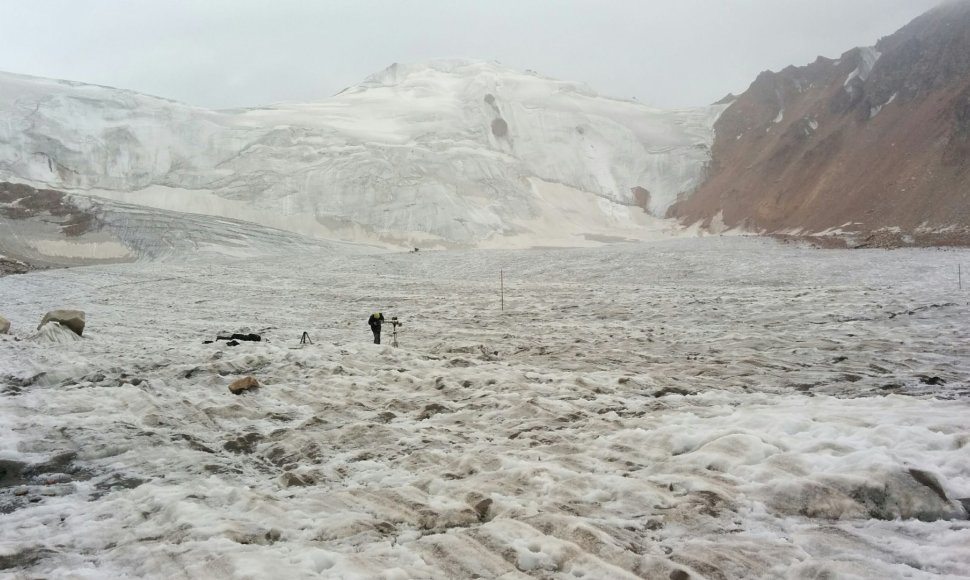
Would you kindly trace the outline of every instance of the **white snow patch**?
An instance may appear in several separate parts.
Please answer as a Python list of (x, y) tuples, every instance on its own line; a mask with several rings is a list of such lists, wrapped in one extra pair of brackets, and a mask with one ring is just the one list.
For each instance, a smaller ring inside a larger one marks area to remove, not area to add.
[(844, 87), (848, 89), (850, 84), (853, 79), (858, 78), (862, 81), (866, 81), (874, 66), (881, 56), (881, 53), (873, 47), (860, 48), (860, 57), (861, 61), (858, 67), (850, 73), (844, 83)]
[(898, 95), (898, 92), (896, 92), (888, 99), (886, 103), (879, 105), (871, 107), (870, 112), (870, 119), (874, 118), (884, 107), (894, 102)]

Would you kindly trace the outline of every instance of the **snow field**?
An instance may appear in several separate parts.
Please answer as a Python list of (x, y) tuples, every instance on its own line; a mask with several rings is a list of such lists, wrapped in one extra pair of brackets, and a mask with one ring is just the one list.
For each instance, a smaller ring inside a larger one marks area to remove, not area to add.
[[(970, 253), (927, 250), (824, 252), (741, 238), (710, 238), (601, 248), (345, 255), (316, 250), (244, 261), (147, 262), (40, 272), (0, 279), (0, 303), (15, 335), (0, 338), (0, 459), (24, 471), (23, 477), (6, 476), (0, 491), (0, 560), (15, 577), (286, 578), (956, 578), (970, 575), (970, 523), (958, 498), (970, 498), (967, 357), (969, 299), (956, 288), (955, 265)], [(73, 306), (87, 311), (85, 338), (67, 342), (52, 329), (32, 332), (45, 311)], [(364, 320), (374, 309), (402, 319), (400, 346), (373, 345)], [(219, 332), (260, 332), (265, 343), (203, 344)], [(239, 397), (227, 392), (229, 382), (247, 374), (264, 386)], [(498, 270), (504, 270), (506, 311), (499, 311)], [(315, 344), (298, 344), (305, 329)]]

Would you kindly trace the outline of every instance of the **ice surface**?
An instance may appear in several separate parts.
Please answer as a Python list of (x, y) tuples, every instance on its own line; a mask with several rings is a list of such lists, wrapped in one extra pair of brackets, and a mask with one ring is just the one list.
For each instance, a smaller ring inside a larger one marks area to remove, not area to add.
[[(970, 257), (966, 251), (921, 250), (825, 252), (743, 238), (713, 238), (595, 248), (353, 255), (310, 247), (243, 261), (143, 262), (40, 272), (0, 279), (0, 302), (15, 334), (0, 337), (0, 459), (7, 470), (0, 493), (0, 561), (15, 578), (676, 578), (680, 569), (694, 578), (956, 578), (970, 575), (970, 522), (957, 499), (970, 497), (968, 296), (956, 288), (956, 264)], [(79, 308), (88, 313), (84, 339), (66, 343), (27, 339), (51, 307)], [(365, 319), (375, 309), (401, 318), (400, 347), (373, 345)], [(217, 333), (259, 332), (266, 340), (228, 348)], [(229, 394), (228, 383), (250, 374), (263, 386), (241, 397)], [(499, 310), (499, 271), (505, 271), (505, 312)], [(304, 330), (314, 344), (299, 345)]]

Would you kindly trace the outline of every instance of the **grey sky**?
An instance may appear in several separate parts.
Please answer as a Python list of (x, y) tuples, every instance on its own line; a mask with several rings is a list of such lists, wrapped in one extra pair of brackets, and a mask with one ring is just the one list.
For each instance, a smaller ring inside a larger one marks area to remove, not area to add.
[(531, 69), (556, 78), (585, 81), (603, 95), (632, 98), (664, 108), (711, 103), (729, 92), (742, 92), (760, 71), (808, 63), (820, 55), (835, 57), (855, 45), (871, 45), (938, 3), (934, 0), (225, 0), (3, 0), (3, 32), (0, 36), (0, 70), (127, 88), (207, 107), (227, 107), (324, 98), (395, 62), (416, 63), (439, 57), (463, 57), (499, 61), (516, 69)]

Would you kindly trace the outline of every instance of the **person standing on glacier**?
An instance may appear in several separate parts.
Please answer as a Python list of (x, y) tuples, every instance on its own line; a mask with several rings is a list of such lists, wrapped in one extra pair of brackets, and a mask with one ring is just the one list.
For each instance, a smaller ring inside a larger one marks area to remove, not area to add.
[(384, 321), (384, 318), (381, 312), (375, 312), (369, 317), (368, 322), (374, 336), (374, 344), (380, 344), (381, 325)]

